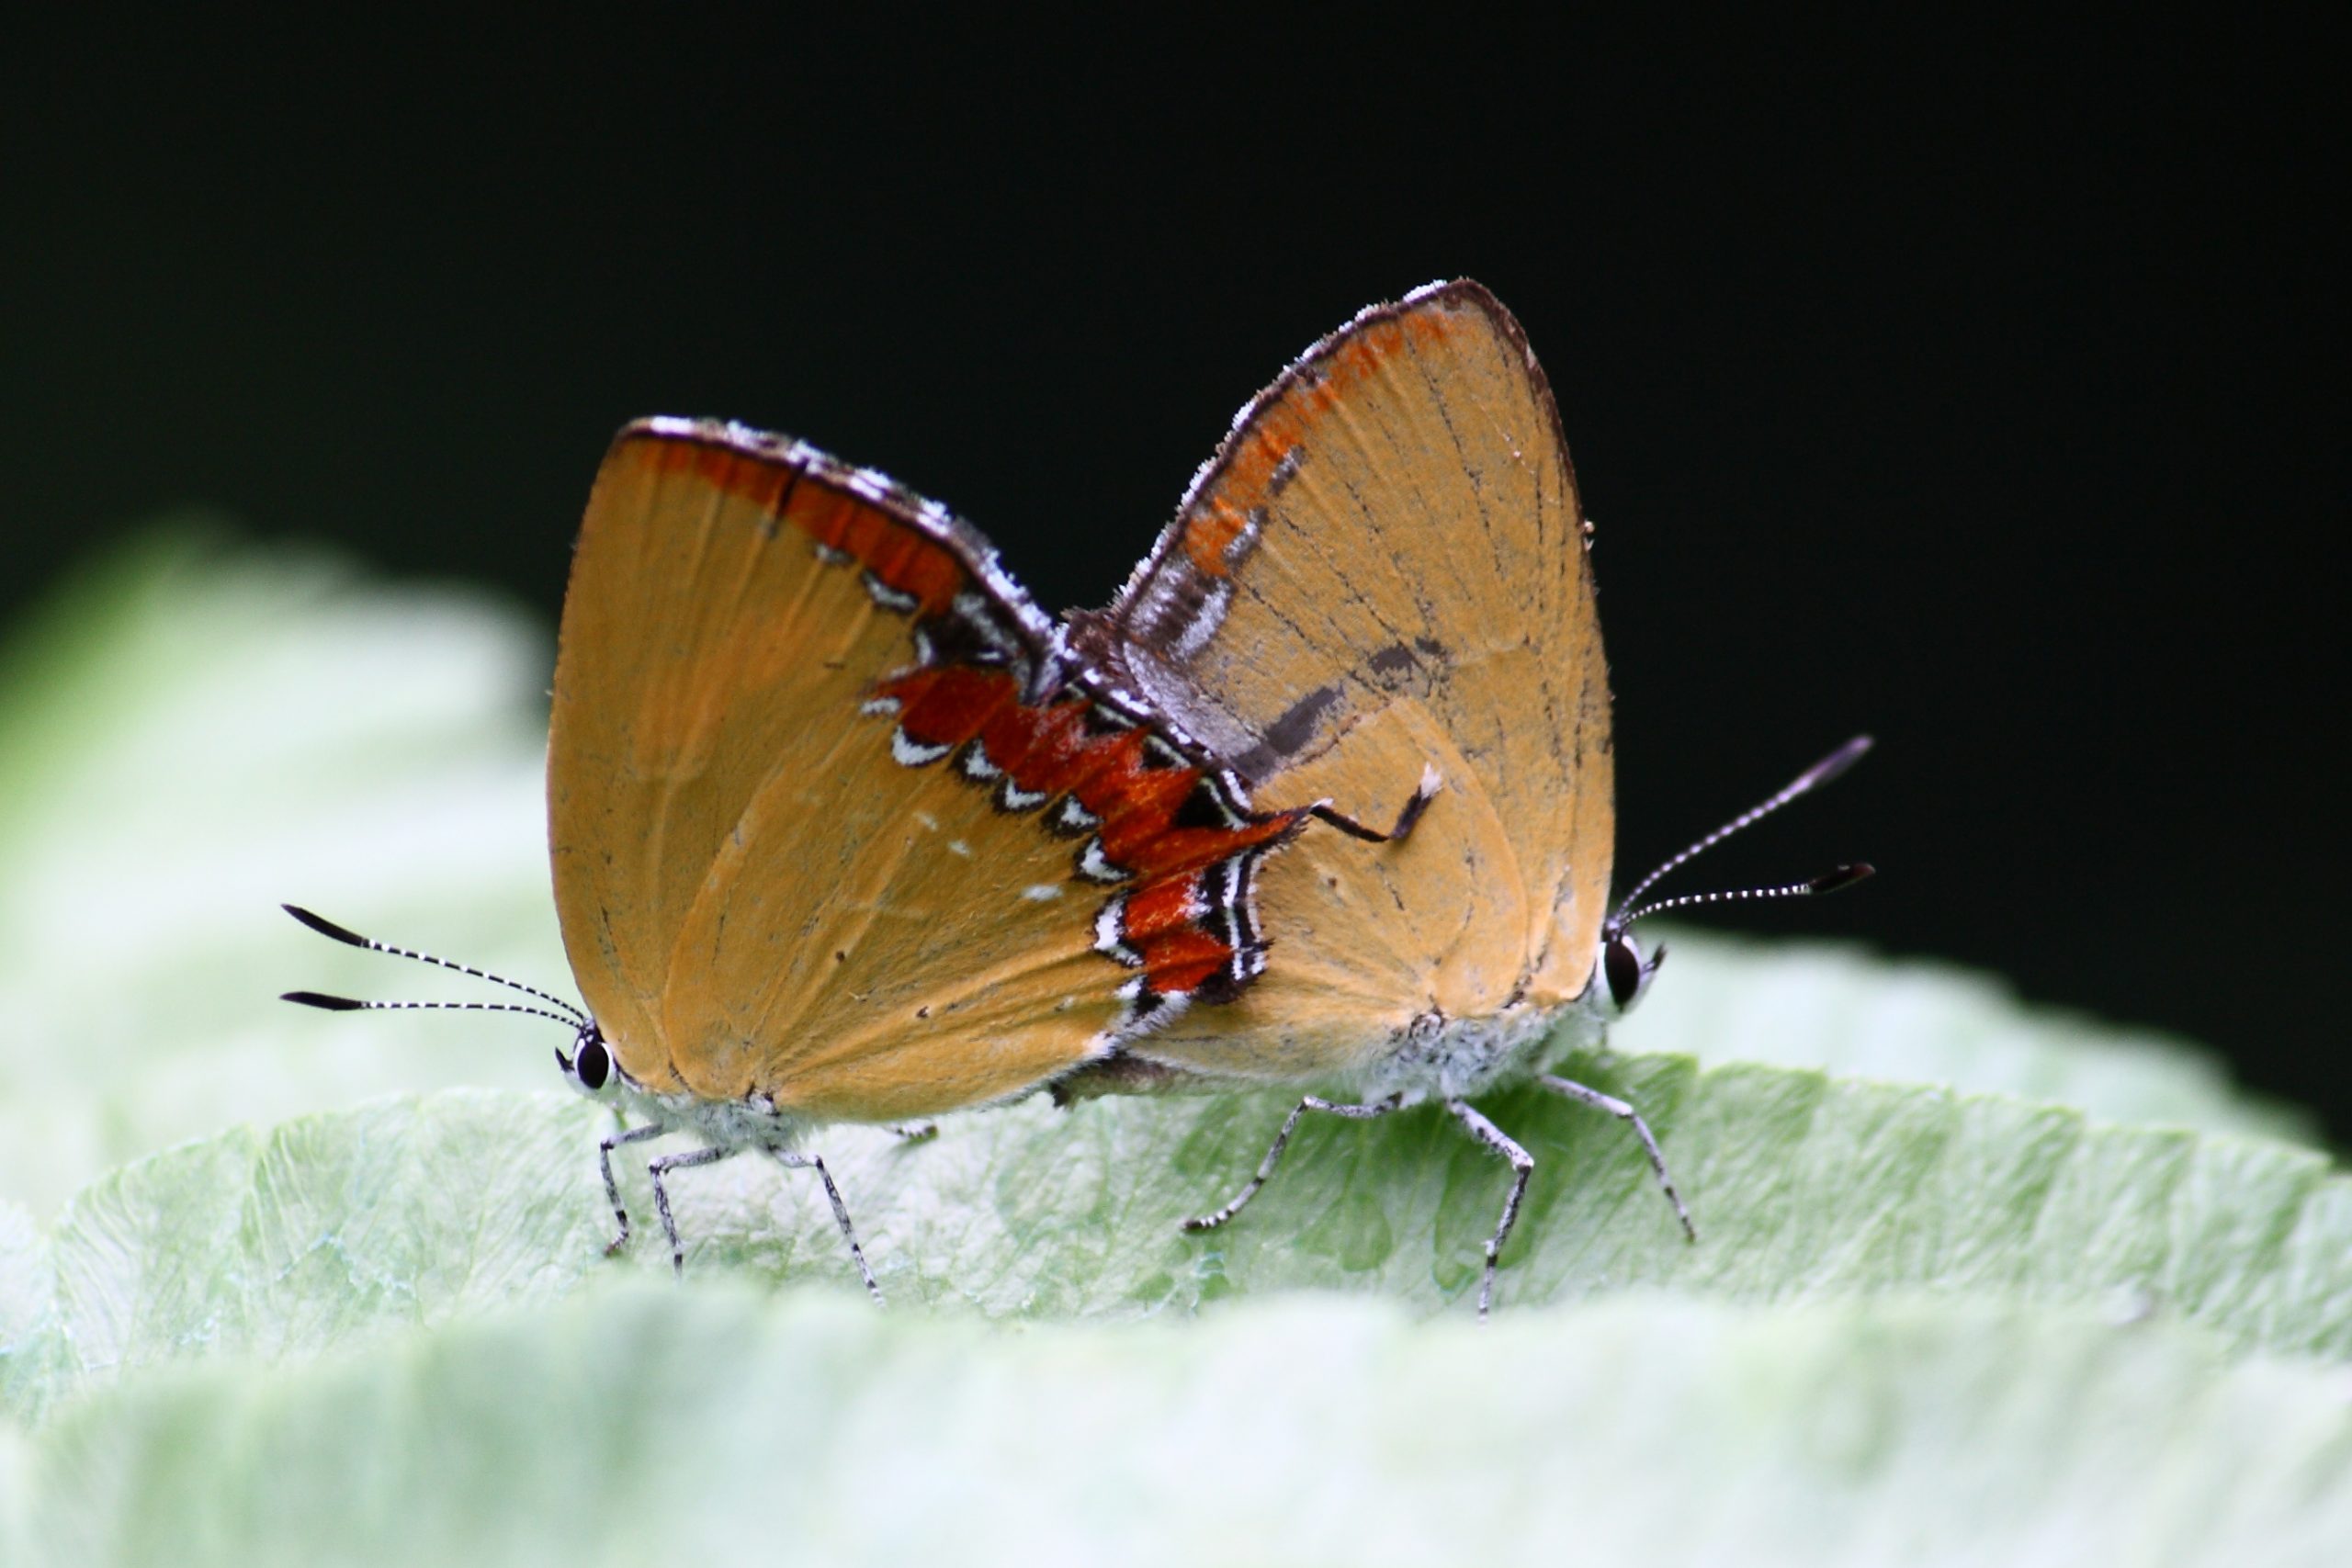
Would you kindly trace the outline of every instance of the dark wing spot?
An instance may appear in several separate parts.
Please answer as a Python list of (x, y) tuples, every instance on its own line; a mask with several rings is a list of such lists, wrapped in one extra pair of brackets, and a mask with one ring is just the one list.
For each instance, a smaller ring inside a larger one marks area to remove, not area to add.
[(1171, 829), (1227, 829), (1235, 826), (1233, 816), (1218, 799), (1207, 781), (1202, 780), (1188, 792), (1170, 819)]
[(922, 662), (965, 663), (985, 668), (1004, 663), (1003, 646), (1012, 639), (1012, 632), (1001, 622), (984, 619), (978, 614), (967, 616), (961, 604), (946, 612), (925, 619), (921, 627), (930, 640), (931, 653)]
[(1241, 984), (1228, 970), (1218, 970), (1209, 976), (1196, 986), (1191, 994), (1195, 1002), (1210, 1005), (1220, 1005), (1229, 1003), (1238, 998), (1241, 990)]
[(1237, 760), (1235, 765), (1249, 778), (1261, 778), (1273, 772), (1278, 764), (1300, 751), (1315, 738), (1321, 716), (1342, 699), (1340, 687), (1331, 685), (1316, 688), (1301, 696), (1265, 728), (1259, 742)]
[[(1305, 461), (1306, 450), (1305, 446), (1294, 446), (1284, 451), (1269, 477), (1265, 494), (1270, 501), (1280, 496), (1298, 474)], [(1252, 510), (1251, 522), (1261, 525), (1263, 508)]]
[(1428, 637), (1415, 637), (1409, 648), (1401, 642), (1378, 649), (1367, 660), (1371, 682), (1391, 692), (1408, 692), (1424, 695), (1440, 686), (1448, 677), (1452, 662), (1450, 652), (1442, 644)]

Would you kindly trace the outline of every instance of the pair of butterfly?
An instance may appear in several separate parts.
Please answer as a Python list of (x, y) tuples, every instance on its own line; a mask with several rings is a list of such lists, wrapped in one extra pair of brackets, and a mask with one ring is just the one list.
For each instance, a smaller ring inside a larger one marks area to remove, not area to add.
[[(577, 1037), (557, 1058), (572, 1084), (639, 1118), (602, 1141), (599, 1159), (623, 1244), (630, 1227), (611, 1171), (616, 1147), (682, 1131), (700, 1146), (650, 1162), (662, 1225), (683, 1268), (665, 1177), (751, 1148), (818, 1174), (866, 1287), (880, 1296), (832, 1178), (802, 1144), (820, 1123), (902, 1123), (1050, 1090), (1057, 1098), (1283, 1083), (1309, 1087), (1239, 1195), (1193, 1227), (1228, 1223), (1269, 1179), (1303, 1114), (1371, 1118), (1433, 1100), (1512, 1169), (1478, 1293), (1483, 1316), (1533, 1160), (1469, 1101), (1487, 1087), (1525, 1076), (1631, 1126), (1686, 1232), (1696, 1236), (1655, 1138), (1631, 1105), (1541, 1069), (1632, 1004), (1657, 968), (1627, 931), (1650, 886), (1705, 846), (1838, 774), (1869, 745), (1853, 740), (1755, 809), (1673, 859), (1609, 911), (1614, 810), (1610, 703), (1583, 520), (1554, 399), (1516, 321), (1482, 287), (1461, 280), (1369, 310), (1308, 352), (1248, 407), (1112, 607), (1052, 625), (1002, 570), (986, 540), (941, 507), (798, 443), (727, 424), (655, 418), (624, 429), (601, 468), (578, 541), (561, 625), (548, 766), (551, 860), (562, 936), (587, 1010), (531, 990)], [(1798, 886), (1714, 897), (1826, 893), (1870, 874), (1858, 864)], [(427, 959), (293, 909), (311, 928), (352, 944)], [(295, 992), (288, 999), (334, 1009), (401, 1005)]]

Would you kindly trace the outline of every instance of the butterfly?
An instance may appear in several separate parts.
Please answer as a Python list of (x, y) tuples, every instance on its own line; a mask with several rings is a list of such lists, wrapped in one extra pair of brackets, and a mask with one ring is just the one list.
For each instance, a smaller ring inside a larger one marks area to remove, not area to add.
[(817, 1174), (867, 1289), (881, 1295), (832, 1176), (805, 1145), (827, 1122), (897, 1123), (1022, 1098), (1198, 1004), (1228, 1001), (1261, 976), (1267, 953), (1254, 917), (1255, 877), (1312, 811), (1257, 812), (1235, 774), (1159, 724), (1148, 707), (1072, 668), (1055, 627), (1004, 571), (985, 538), (936, 504), (798, 442), (727, 423), (651, 418), (619, 433), (594, 483), (574, 554), (560, 633), (548, 768), (550, 856), (560, 931), (584, 1010), (552, 994), (368, 938), (291, 905), (296, 919), (334, 940), (450, 967), (529, 993), (539, 1003), (382, 1003), (301, 991), (286, 999), (328, 1009), (447, 1005), (539, 1013), (574, 1029), (557, 1062), (572, 1086), (621, 1110), (625, 1125), (600, 1141), (599, 1164), (623, 1246), (630, 1231), (611, 1164), (619, 1147), (681, 1132), (697, 1146), (648, 1162), (674, 1268), (684, 1263), (665, 1178), (750, 1149)]
[(1478, 1311), (1484, 1316), (1534, 1161), (1472, 1101), (1481, 1092), (1523, 1077), (1624, 1121), (1637, 1135), (1686, 1235), (1697, 1235), (1651, 1129), (1630, 1104), (1546, 1070), (1634, 1003), (1659, 964), (1627, 928), (1655, 908), (1709, 899), (1828, 893), (1871, 874), (1860, 863), (1788, 887), (1637, 905), (1657, 877), (1719, 839), (1842, 773), (1871, 743), (1851, 740), (1762, 805), (1674, 859), (1611, 907), (1614, 809), (1611, 694), (1595, 603), (1591, 544), (1555, 399), (1517, 321), (1486, 288), (1466, 280), (1431, 286), (1368, 310), (1313, 346), (1242, 411), (1148, 555), (1108, 609), (1068, 616), (1068, 642), (1087, 677), (1109, 684), (1228, 767), (1258, 801), (1276, 811), (1313, 810), (1351, 831), (1306, 835), (1260, 878), (1257, 929), (1270, 953), (1262, 979), (1225, 1007), (1176, 1018), (1063, 1080), (1059, 1095), (1274, 1084), (1309, 1085), (1256, 1172), (1227, 1205), (1191, 1224), (1203, 1230), (1230, 1222), (1271, 1177), (1304, 1114), (1370, 1119), (1431, 1100), (1511, 1168), (1509, 1193), (1485, 1252)]

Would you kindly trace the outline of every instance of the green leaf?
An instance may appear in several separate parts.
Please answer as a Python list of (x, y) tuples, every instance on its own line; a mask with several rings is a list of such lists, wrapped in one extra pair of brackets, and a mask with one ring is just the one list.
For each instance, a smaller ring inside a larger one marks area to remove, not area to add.
[(1207, 1323), (1077, 1326), (1024, 1335), (914, 1312), (875, 1312), (847, 1293), (766, 1300), (741, 1289), (645, 1283), (400, 1337), (369, 1354), (288, 1368), (239, 1359), (123, 1386), (65, 1411), (14, 1458), (16, 1529), (32, 1555), (53, 1563), (1014, 1562), (1407, 1563), (1565, 1560), (1657, 1563), (2334, 1563), (2352, 1532), (2352, 1411), (2343, 1382), (2260, 1359), (2234, 1361), (2194, 1331), (1915, 1301), (1751, 1309), (1630, 1292), (1588, 1305), (1425, 1324), (1385, 1303), (1309, 1296), (1234, 1311)]
[(589, 1135), (577, 1107), (486, 1090), (458, 1090), (296, 1120), (270, 1133), (246, 1128), (175, 1148), (92, 1185), (69, 1206), (48, 1260), (48, 1298), (25, 1316), (28, 1335), (0, 1350), (0, 1384), (34, 1409), (55, 1391), (43, 1378), (104, 1379), (174, 1359), (255, 1351), (277, 1355), (316, 1350), (505, 1303), (550, 1296), (574, 1285), (598, 1258), (605, 1236), (571, 1177)]
[(543, 842), (545, 632), (476, 594), (365, 590), (334, 563), (299, 554), (242, 555), (175, 531), (88, 572), (0, 654), (0, 1190), (45, 1217), (79, 1185), (130, 1157), (234, 1124), (458, 1081), (541, 1085), (552, 1067), (523, 1023), (319, 1013), (276, 1001), (288, 988), (481, 998), (454, 977), (340, 948), (300, 929), (277, 906), (290, 899), (394, 932), (426, 931), (470, 959), (561, 984)]
[[(2099, 1124), (2064, 1109), (1742, 1065), (1699, 1072), (1684, 1058), (1644, 1058), (1574, 1070), (1648, 1107), (1702, 1231), (1696, 1247), (1682, 1241), (1635, 1145), (1614, 1122), (1534, 1089), (1494, 1097), (1488, 1110), (1538, 1161), (1502, 1278), (1506, 1312), (1652, 1283), (1748, 1303), (1936, 1292), (2083, 1308), (2115, 1303), (2203, 1325), (2237, 1346), (2326, 1356), (2352, 1353), (2352, 1183), (2310, 1152), (2248, 1140)], [(75, 1386), (161, 1360), (225, 1352), (311, 1350), (516, 1296), (560, 1294), (598, 1264), (608, 1224), (592, 1157), (604, 1113), (583, 1100), (464, 1090), (295, 1121), (268, 1134), (242, 1131), (158, 1156), (93, 1186), (70, 1205), (53, 1243), (54, 1311), (6, 1353), (21, 1409), (36, 1411)], [(1182, 1235), (1179, 1221), (1220, 1201), (1250, 1169), (1287, 1097), (1259, 1095), (1205, 1101), (1091, 1102), (1061, 1113), (1038, 1102), (952, 1121), (933, 1144), (909, 1146), (867, 1130), (841, 1130), (822, 1140), (882, 1284), (903, 1311), (920, 1303), (1028, 1319), (1190, 1314), (1226, 1298), (1315, 1288), (1385, 1295), (1417, 1314), (1465, 1315), (1507, 1184), (1504, 1167), (1434, 1109), (1366, 1123), (1306, 1122), (1278, 1177), (1243, 1216), (1218, 1233)], [(854, 1285), (829, 1210), (812, 1179), (753, 1156), (671, 1179), (694, 1275)], [(634, 1266), (667, 1268), (639, 1164), (625, 1190), (640, 1227)]]

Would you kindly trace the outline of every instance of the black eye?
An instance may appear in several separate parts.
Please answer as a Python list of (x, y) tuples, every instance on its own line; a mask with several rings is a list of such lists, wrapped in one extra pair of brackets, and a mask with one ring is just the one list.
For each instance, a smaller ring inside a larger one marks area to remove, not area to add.
[(1620, 1012), (1630, 1007), (1639, 993), (1643, 977), (1642, 956), (1636, 944), (1629, 936), (1620, 933), (1608, 938), (1604, 954), (1604, 976), (1612, 1004)]
[(611, 1066), (609, 1053), (601, 1041), (592, 1039), (582, 1045), (577, 1057), (576, 1074), (582, 1086), (592, 1091), (601, 1090), (607, 1082)]

